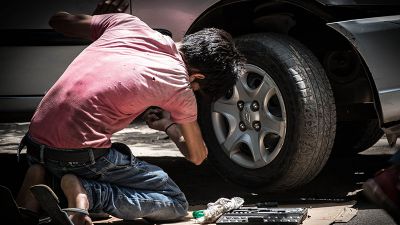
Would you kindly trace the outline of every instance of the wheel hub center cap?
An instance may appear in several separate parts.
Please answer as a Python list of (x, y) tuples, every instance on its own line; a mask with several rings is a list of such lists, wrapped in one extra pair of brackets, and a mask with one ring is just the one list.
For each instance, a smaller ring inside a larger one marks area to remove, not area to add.
[(245, 104), (242, 111), (240, 111), (240, 117), (241, 119), (245, 124), (247, 128), (252, 128), (253, 124), (253, 121), (259, 121), (259, 113), (258, 111), (254, 112), (251, 108), (251, 103), (245, 103)]

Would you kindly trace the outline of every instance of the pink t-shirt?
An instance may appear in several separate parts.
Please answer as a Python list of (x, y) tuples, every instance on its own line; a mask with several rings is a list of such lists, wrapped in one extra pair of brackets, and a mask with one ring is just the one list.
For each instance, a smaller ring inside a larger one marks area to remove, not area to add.
[(33, 139), (43, 144), (56, 148), (106, 148), (111, 146), (110, 138), (112, 134), (128, 126), (128, 124), (150, 106), (158, 106), (171, 113), (172, 120), (177, 123), (185, 123), (195, 121), (197, 117), (197, 107), (194, 94), (190, 87), (186, 67), (173, 40), (152, 29), (139, 19), (128, 14), (107, 14), (103, 15), (93, 16), (91, 24), (91, 35), (94, 42), (85, 49), (69, 66), (63, 74), (45, 96), (39, 105), (31, 121), (29, 132)]

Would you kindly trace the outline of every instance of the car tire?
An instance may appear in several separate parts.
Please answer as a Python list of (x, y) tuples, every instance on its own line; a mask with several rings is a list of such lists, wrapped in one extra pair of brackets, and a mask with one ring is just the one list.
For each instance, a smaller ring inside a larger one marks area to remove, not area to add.
[(355, 154), (363, 151), (371, 147), (381, 139), (384, 133), (380, 126), (378, 119), (373, 119), (366, 121), (348, 122), (344, 122), (338, 123), (337, 128), (337, 132), (333, 148), (334, 154), (342, 154), (346, 155), (351, 154)]
[[(238, 38), (236, 42), (238, 48), (247, 59), (247, 74), (239, 78), (234, 87), (221, 99), (211, 102), (199, 97), (199, 123), (202, 129), (203, 136), (209, 151), (208, 159), (222, 176), (241, 186), (264, 191), (280, 191), (294, 188), (309, 182), (318, 174), (325, 164), (330, 154), (335, 135), (336, 114), (332, 90), (322, 67), (316, 57), (304, 46), (288, 36), (268, 33), (246, 35)], [(253, 103), (258, 101), (258, 110), (254, 110)], [(254, 125), (257, 120), (261, 121), (260, 128)]]

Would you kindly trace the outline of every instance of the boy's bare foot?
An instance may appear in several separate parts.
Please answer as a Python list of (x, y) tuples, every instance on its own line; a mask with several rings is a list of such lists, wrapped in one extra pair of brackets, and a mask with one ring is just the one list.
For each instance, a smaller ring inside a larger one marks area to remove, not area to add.
[[(69, 208), (78, 208), (88, 210), (89, 206), (89, 202), (88, 200), (87, 193), (81, 183), (78, 177), (72, 174), (67, 174), (62, 177), (61, 182), (61, 187), (67, 199)], [(71, 221), (76, 225), (93, 225), (92, 221), (89, 216), (78, 213), (69, 213)]]

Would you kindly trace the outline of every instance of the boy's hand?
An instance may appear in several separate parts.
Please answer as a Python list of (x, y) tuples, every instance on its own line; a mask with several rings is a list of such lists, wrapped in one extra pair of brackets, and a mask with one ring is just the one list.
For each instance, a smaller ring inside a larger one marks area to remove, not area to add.
[(112, 13), (121, 13), (125, 12), (129, 5), (128, 1), (126, 0), (101, 0), (98, 4), (92, 15), (96, 15)]
[(157, 108), (150, 108), (143, 114), (143, 118), (146, 122), (149, 127), (153, 129), (161, 131), (165, 131), (166, 127), (167, 127), (172, 123), (173, 123), (170, 119), (170, 113), (161, 109)]

